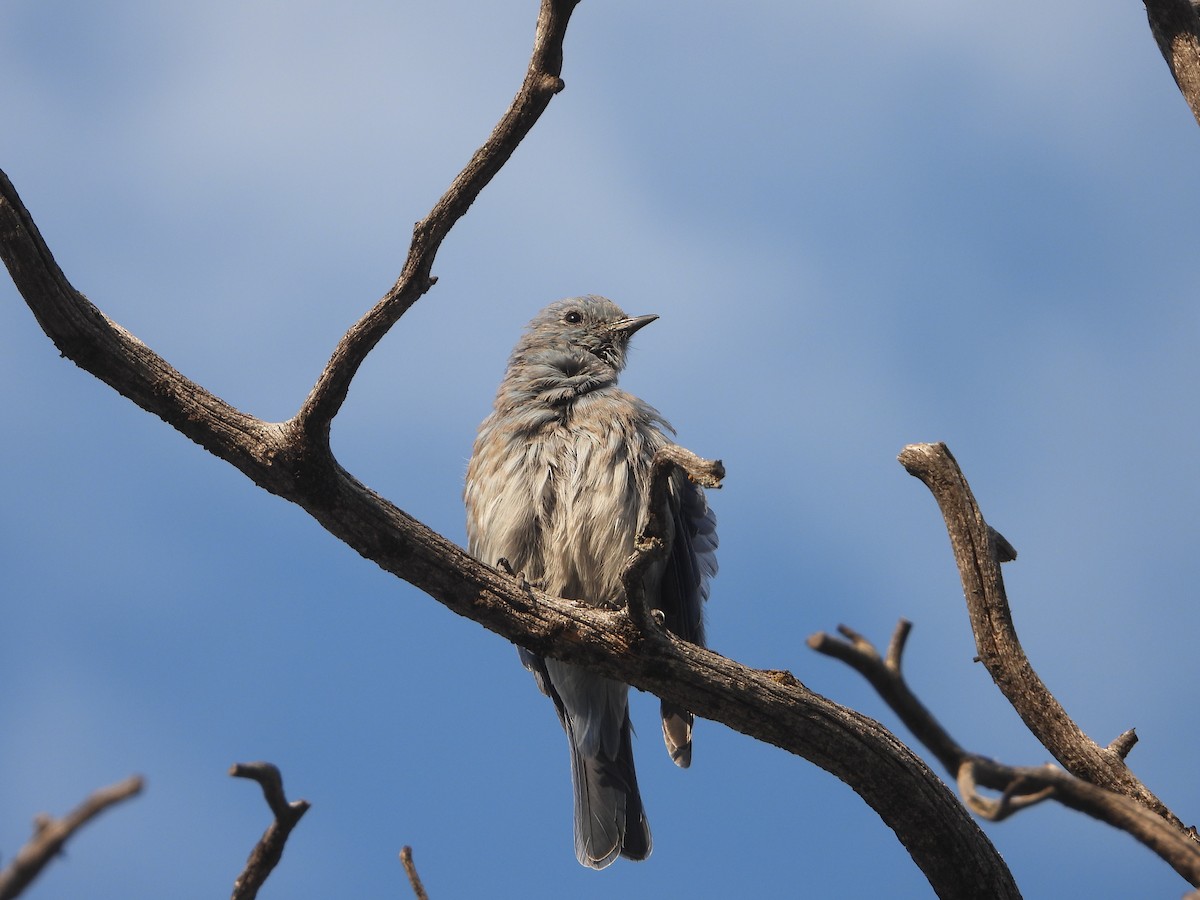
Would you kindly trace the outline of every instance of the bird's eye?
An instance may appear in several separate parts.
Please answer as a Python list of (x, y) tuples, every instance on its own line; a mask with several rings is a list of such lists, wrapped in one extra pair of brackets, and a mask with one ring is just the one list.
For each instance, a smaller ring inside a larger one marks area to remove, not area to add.
[(579, 324), (582, 320), (582, 314), (577, 311), (573, 310), (568, 312), (564, 315), (564, 322), (571, 324)]

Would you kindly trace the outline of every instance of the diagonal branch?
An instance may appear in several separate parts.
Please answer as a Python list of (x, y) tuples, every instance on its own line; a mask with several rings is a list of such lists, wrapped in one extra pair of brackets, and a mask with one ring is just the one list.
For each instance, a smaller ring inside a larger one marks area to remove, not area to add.
[(281, 444), (282, 429), (239, 411), (184, 376), (133, 335), (105, 315), (68, 282), (8, 177), (0, 170), (0, 256), (41, 327), (63, 355), (146, 410), (153, 413), (215, 455), (234, 465), (262, 486), (279, 493), (260, 479)]
[(1009, 544), (987, 525), (959, 466), (944, 443), (908, 445), (898, 457), (908, 472), (926, 484), (942, 511), (959, 571), (980, 661), (1031, 732), (1068, 771), (1082, 780), (1135, 799), (1183, 833), (1187, 828), (1126, 766), (1124, 756), (1133, 742), (1123, 742), (1115, 748), (1100, 747), (1078, 727), (1036, 673), (1018, 640), (1000, 569), (1000, 562), (1015, 555)]
[(0, 900), (10, 900), (19, 896), (53, 858), (62, 851), (66, 842), (77, 831), (103, 811), (140, 793), (144, 784), (142, 777), (133, 776), (116, 784), (96, 791), (78, 807), (62, 819), (56, 820), (46, 815), (39, 816), (35, 821), (35, 833), (31, 840), (19, 850), (13, 860), (0, 874)]
[(330, 424), (345, 400), (351, 381), (368, 354), (394, 324), (437, 280), (430, 275), (436, 254), (447, 234), (506, 162), (548, 106), (553, 96), (562, 90), (563, 42), (570, 17), (579, 0), (542, 0), (533, 52), (522, 86), (504, 116), (424, 220), (418, 221), (402, 273), (391, 289), (338, 343), (325, 369), (295, 419), (297, 427), (313, 439), (327, 444)]
[(420, 878), (413, 859), (412, 847), (404, 846), (401, 850), (399, 856), (417, 900), (428, 900), (428, 895)]
[(874, 646), (859, 633), (844, 625), (838, 625), (838, 631), (847, 640), (839, 640), (823, 633), (812, 634), (807, 642), (812, 649), (848, 664), (862, 675), (907, 727), (950, 773), (955, 773), (968, 754), (950, 735), (910, 689), (902, 674), (902, 656), (907, 637), (911, 630), (911, 623), (901, 618), (894, 632), (886, 658), (881, 658)]

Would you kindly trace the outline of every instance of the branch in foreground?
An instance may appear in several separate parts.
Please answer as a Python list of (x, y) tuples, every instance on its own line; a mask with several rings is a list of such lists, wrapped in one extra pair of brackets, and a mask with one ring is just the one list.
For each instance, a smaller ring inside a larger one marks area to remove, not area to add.
[(106, 809), (138, 794), (145, 784), (141, 776), (133, 776), (116, 784), (96, 791), (78, 807), (62, 819), (56, 820), (43, 813), (35, 819), (35, 832), (30, 841), (19, 850), (11, 863), (0, 874), (0, 900), (10, 900), (19, 896), (53, 858), (61, 852), (66, 842), (79, 829)]
[[(1011, 767), (962, 749), (908, 686), (902, 671), (903, 649), (911, 624), (902, 619), (895, 630), (886, 659), (881, 657), (873, 645), (860, 634), (842, 625), (838, 630), (847, 640), (840, 640), (820, 632), (807, 640), (812, 649), (843, 661), (863, 675), (881, 697), (957, 781), (964, 801), (977, 815), (998, 822), (1019, 811), (1050, 798), (1128, 833), (1162, 858), (1194, 886), (1200, 885), (1200, 844), (1135, 799), (1079, 779), (1051, 765), (1039, 767)], [(1003, 792), (998, 799), (986, 798), (978, 793), (977, 784)]]
[(878, 723), (812, 692), (787, 673), (755, 670), (665, 634), (639, 631), (624, 612), (609, 612), (551, 597), (474, 560), (457, 546), (368, 489), (338, 465), (326, 448), (309, 442), (303, 429), (281, 427), (241, 413), (187, 379), (100, 312), (71, 286), (58, 268), (11, 184), (0, 176), (0, 250), (23, 297), (48, 334), (63, 353), (224, 460), (228, 460), (261, 487), (300, 506), (333, 535), (387, 571), (417, 587), (453, 611), (538, 654), (576, 663), (807, 759), (850, 785), (896, 834), (938, 894), (945, 897), (1019, 897), (1009, 870), (973, 819), (923, 762)]
[[(66, 280), (12, 185), (0, 172), (0, 253), (24, 299), (61, 353), (239, 470), (264, 489), (300, 506), (338, 539), (455, 612), (540, 655), (574, 662), (809, 760), (851, 786), (894, 831), (940, 897), (1019, 897), (1009, 870), (977, 824), (922, 761), (878, 723), (808, 690), (787, 672), (755, 670), (666, 634), (638, 629), (627, 614), (590, 608), (546, 595), (472, 559), (459, 548), (368, 489), (338, 465), (328, 446), (328, 426), (361, 359), (430, 281), (421, 271), (442, 238), (512, 149), (487, 142), (434, 211), (446, 207), (436, 229), (417, 229), (404, 276), (417, 292), (381, 302), (339, 344), (326, 371), (292, 423), (268, 423), (241, 412), (188, 379), (100, 311)], [(536, 96), (524, 107), (519, 93), (511, 135), (518, 141), (558, 86), (562, 37), (574, 0), (543, 0), (531, 70), (538, 70)]]
[(1132, 743), (1123, 742), (1115, 748), (1097, 746), (1075, 723), (1034, 670), (1017, 637), (999, 565), (1015, 553), (985, 521), (961, 469), (944, 443), (908, 445), (898, 457), (906, 470), (929, 488), (942, 512), (960, 574), (979, 658), (1000, 690), (1041, 744), (1071, 773), (1086, 782), (1129, 796), (1167, 821), (1181, 833), (1189, 832), (1180, 819), (1132, 773), (1123, 760)]
[(411, 846), (404, 846), (401, 850), (399, 856), (417, 900), (428, 900), (428, 896), (424, 888), (414, 863)]
[(259, 783), (267, 803), (275, 817), (251, 852), (243, 871), (235, 881), (231, 900), (253, 900), (281, 858), (286, 842), (291, 832), (310, 806), (307, 800), (299, 800), (289, 803), (284, 792), (281, 773), (273, 764), (264, 761), (246, 764), (234, 764), (229, 771), (230, 776), (250, 779)]

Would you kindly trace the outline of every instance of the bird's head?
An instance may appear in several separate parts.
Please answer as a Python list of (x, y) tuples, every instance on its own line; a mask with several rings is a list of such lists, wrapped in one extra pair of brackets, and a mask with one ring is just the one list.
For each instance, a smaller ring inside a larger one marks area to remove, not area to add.
[(591, 295), (557, 301), (544, 308), (531, 322), (517, 349), (539, 353), (560, 354), (571, 375), (571, 369), (597, 361), (617, 373), (623, 369), (629, 340), (635, 332), (656, 319), (657, 315), (627, 316), (616, 304), (604, 297)]
[(609, 299), (592, 295), (558, 301), (546, 307), (532, 321), (513, 351), (499, 396), (507, 402), (534, 400), (554, 408), (590, 392), (613, 385), (624, 366), (629, 339), (638, 330), (656, 319), (656, 315), (629, 317)]

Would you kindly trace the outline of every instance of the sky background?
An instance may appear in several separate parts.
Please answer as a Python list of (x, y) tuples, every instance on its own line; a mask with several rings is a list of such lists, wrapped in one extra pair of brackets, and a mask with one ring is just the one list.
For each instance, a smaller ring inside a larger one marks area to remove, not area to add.
[[(355, 476), (452, 540), (465, 542), (460, 490), (472, 439), (522, 327), (549, 300), (594, 291), (661, 320), (637, 335), (623, 384), (665, 412), (686, 447), (726, 462), (726, 488), (709, 497), (719, 516), (721, 567), (707, 612), (711, 647), (750, 666), (790, 669), (810, 687), (908, 736), (858, 675), (805, 647), (808, 635), (846, 623), (884, 645), (900, 616), (915, 622), (905, 667), (912, 686), (963, 745), (1015, 765), (1049, 760), (978, 666), (945, 529), (930, 494), (894, 460), (907, 442), (947, 441), (989, 519), (1021, 552), (1005, 572), (1017, 627), (1034, 666), (1085, 731), (1102, 744), (1136, 725), (1132, 767), (1187, 823), (1200, 819), (1196, 542), (1198, 486), (1196, 247), (1200, 244), (1200, 133), (1154, 45), (1140, 3), (767, 3), (673, 5), (589, 0), (577, 9), (566, 41), (565, 91), (441, 248), (436, 286), (370, 355), (333, 427), (336, 454)], [(693, 768), (677, 771), (661, 745), (652, 697), (633, 697), (639, 776), (656, 844), (652, 860), (592, 873), (573, 860), (567, 746), (552, 710), (505, 642), (367, 563), (309, 519), (59, 357), (7, 280), (0, 288), (0, 862), (16, 853), (38, 811), (64, 814), (94, 789), (136, 772), (148, 778), (144, 795), (89, 826), (28, 892), (29, 898), (204, 898), (226, 895), (269, 817), (256, 786), (226, 776), (230, 763), (265, 758), (281, 766), (289, 794), (312, 802), (263, 898), (407, 897), (397, 851), (409, 843), (431, 896), (929, 897), (931, 890), (892, 834), (847, 787), (814, 766), (709, 722), (698, 723)], [(397, 277), (411, 232), (493, 126), (520, 84), (531, 48), (536, 0), (332, 3), (7, 0), (0, 38), (0, 158), (69, 278), (99, 306), (187, 375), (245, 411), (273, 421), (293, 415), (341, 335)], [(1028, 897), (1180, 897), (1185, 882), (1129, 837), (1050, 803), (986, 828)]]

